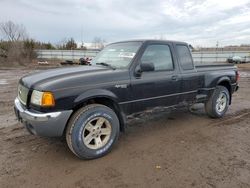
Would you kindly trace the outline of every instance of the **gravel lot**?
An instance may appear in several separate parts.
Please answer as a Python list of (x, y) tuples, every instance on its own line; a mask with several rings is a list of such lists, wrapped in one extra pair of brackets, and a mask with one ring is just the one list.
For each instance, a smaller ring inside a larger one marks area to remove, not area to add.
[(211, 119), (206, 116), (201, 105), (196, 105), (191, 112), (186, 109), (178, 109), (171, 112), (166, 111), (146, 112), (130, 120), (126, 133), (121, 134), (119, 141), (111, 153), (104, 157), (96, 160), (82, 161), (75, 157), (68, 149), (64, 140), (43, 138), (31, 135), (16, 121), (13, 110), (13, 101), (16, 96), (17, 81), (22, 76), (35, 70), (29, 69), (0, 69), (0, 142), (0, 187), (198, 187), (226, 187), (250, 187), (250, 64), (241, 67), (240, 90), (233, 97), (233, 102), (226, 116), (222, 119)]

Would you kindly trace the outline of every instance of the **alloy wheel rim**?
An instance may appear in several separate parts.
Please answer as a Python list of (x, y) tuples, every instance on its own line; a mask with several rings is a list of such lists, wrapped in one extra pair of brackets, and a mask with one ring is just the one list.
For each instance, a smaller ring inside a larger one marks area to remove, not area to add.
[(85, 146), (89, 148), (90, 149), (99, 149), (106, 145), (110, 138), (111, 134), (112, 131), (110, 121), (103, 117), (97, 117), (95, 118), (94, 118), (89, 121), (84, 128), (82, 136)]
[(216, 101), (216, 108), (217, 112), (221, 113), (225, 110), (227, 103), (227, 97), (225, 93), (220, 93), (219, 96)]

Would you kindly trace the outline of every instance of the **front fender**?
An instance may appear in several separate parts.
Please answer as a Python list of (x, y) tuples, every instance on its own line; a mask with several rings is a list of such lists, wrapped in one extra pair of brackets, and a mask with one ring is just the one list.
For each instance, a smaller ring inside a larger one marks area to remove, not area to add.
[(108, 90), (102, 89), (91, 89), (93, 90), (89, 90), (83, 93), (77, 97), (76, 98), (74, 101), (74, 104), (77, 105), (83, 102), (89, 100), (87, 99), (102, 97), (108, 98), (118, 103), (118, 97), (112, 92)]
[(125, 131), (126, 117), (122, 109), (119, 107), (118, 102), (118, 97), (112, 92), (108, 90), (102, 89), (92, 89), (94, 90), (89, 90), (83, 93), (77, 97), (74, 101), (74, 107), (75, 107), (82, 104), (88, 100), (91, 99), (98, 98), (102, 97), (110, 99), (115, 103), (114, 105), (116, 110), (114, 111), (116, 111), (119, 118), (120, 124), (121, 128), (120, 126), (121, 131)]

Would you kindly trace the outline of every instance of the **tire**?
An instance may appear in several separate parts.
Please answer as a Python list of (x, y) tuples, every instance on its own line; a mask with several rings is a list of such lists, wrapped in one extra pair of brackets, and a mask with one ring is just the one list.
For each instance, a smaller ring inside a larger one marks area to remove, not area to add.
[(110, 152), (112, 148), (117, 141), (119, 136), (120, 131), (120, 127), (118, 118), (115, 112), (110, 108), (106, 106), (98, 104), (92, 104), (84, 107), (75, 112), (71, 118), (67, 126), (66, 133), (66, 138), (67, 144), (70, 150), (78, 157), (82, 159), (93, 159), (101, 157), (105, 155)]
[(208, 101), (205, 104), (205, 109), (207, 114), (212, 118), (222, 118), (225, 114), (227, 110), (228, 110), (230, 97), (229, 92), (227, 88), (223, 86), (217, 86), (213, 93), (210, 97)]

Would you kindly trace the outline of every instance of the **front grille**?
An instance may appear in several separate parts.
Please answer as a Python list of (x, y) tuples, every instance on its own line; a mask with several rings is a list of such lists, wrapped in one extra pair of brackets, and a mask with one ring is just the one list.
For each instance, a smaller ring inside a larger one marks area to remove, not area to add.
[(20, 84), (18, 86), (18, 98), (22, 104), (26, 105), (27, 101), (28, 93), (29, 89)]

